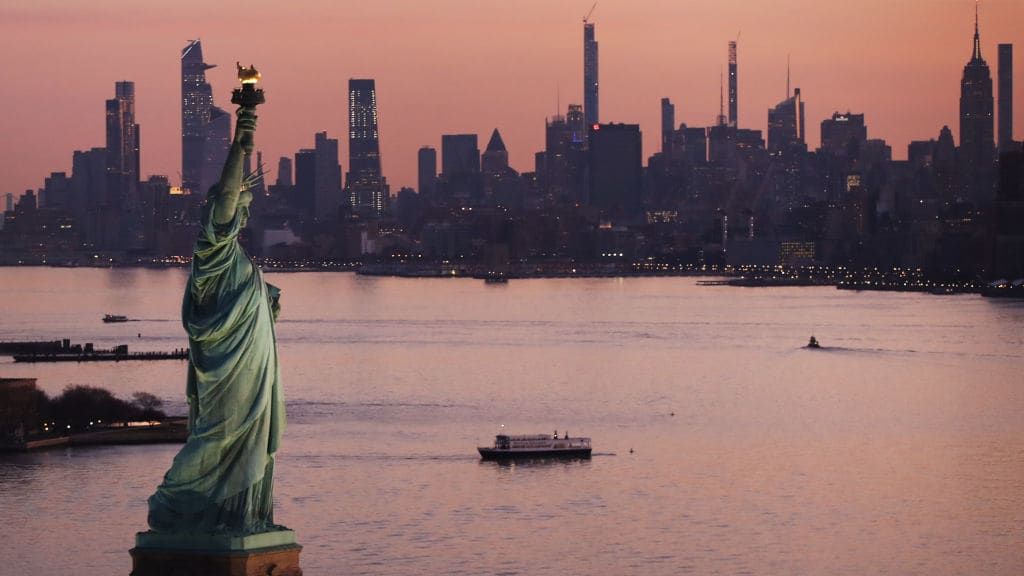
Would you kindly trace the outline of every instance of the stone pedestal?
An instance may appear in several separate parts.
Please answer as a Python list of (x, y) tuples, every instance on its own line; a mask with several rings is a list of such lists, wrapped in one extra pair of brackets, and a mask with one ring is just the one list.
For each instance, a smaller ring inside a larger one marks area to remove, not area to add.
[(302, 548), (295, 541), (293, 532), (288, 529), (245, 536), (211, 535), (181, 535), (146, 532), (137, 534), (135, 547), (130, 551), (133, 561), (131, 576), (302, 576), (302, 571), (299, 564), (299, 554)]

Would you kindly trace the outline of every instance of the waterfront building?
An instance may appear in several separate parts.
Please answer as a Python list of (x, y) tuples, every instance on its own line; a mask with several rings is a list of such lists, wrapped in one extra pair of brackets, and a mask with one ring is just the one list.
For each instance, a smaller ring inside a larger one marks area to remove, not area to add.
[(11, 447), (18, 448), (23, 447), (25, 438), (28, 434), (37, 430), (41, 418), (39, 412), (39, 401), (41, 394), (37, 387), (35, 378), (0, 378), (0, 447)]
[(349, 170), (346, 176), (346, 190), (351, 204), (357, 212), (370, 215), (380, 215), (386, 206), (388, 192), (386, 182), (382, 175), (382, 168), (379, 141), (379, 120), (374, 79), (350, 79), (348, 85), (349, 157)]

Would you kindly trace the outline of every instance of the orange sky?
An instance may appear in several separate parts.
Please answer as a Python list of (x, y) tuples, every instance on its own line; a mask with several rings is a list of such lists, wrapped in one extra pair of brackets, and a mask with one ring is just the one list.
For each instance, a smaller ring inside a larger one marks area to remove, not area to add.
[[(51, 171), (70, 171), (72, 151), (104, 145), (104, 100), (113, 96), (115, 80), (134, 80), (142, 143), (142, 174), (166, 174), (177, 184), (180, 167), (179, 53), (189, 38), (202, 38), (206, 61), (221, 65), (208, 73), (218, 105), (228, 108), (236, 60), (258, 65), (268, 100), (261, 108), (257, 144), (272, 169), (278, 157), (312, 145), (317, 130), (341, 139), (341, 163), (347, 167), (346, 86), (349, 77), (371, 77), (377, 82), (384, 171), (393, 188), (416, 185), (416, 149), (425, 144), (440, 149), (440, 134), (476, 132), (483, 148), (493, 127), (500, 128), (515, 169), (533, 170), (533, 154), (544, 146), (544, 118), (567, 104), (582, 102), (582, 19), (593, 0), (320, 0), (220, 2), (213, 0), (178, 0), (156, 3), (127, 0), (4, 0), (0, 7), (0, 102), (5, 110), (0, 117), (0, 194), (39, 187)], [(793, 86), (803, 89), (810, 146), (818, 146), (820, 121), (836, 110), (865, 113), (870, 138), (886, 138), (901, 159), (910, 140), (933, 138), (945, 123), (957, 134), (960, 74), (972, 48), (973, 0), (601, 0), (593, 16), (600, 45), (601, 120), (641, 124), (645, 159), (657, 146), (661, 96), (676, 103), (676, 122), (710, 126), (718, 113), (720, 72), (726, 64), (727, 42), (739, 34), (740, 126), (764, 130), (768, 108), (784, 98), (786, 56), (791, 54)], [(1015, 139), (1024, 139), (1024, 0), (987, 0), (981, 4), (982, 53), (996, 76), (996, 43), (1016, 44)]]

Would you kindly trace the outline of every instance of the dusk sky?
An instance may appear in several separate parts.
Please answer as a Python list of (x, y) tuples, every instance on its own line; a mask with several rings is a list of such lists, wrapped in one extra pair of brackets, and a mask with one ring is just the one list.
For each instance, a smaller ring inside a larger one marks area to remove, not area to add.
[[(416, 184), (416, 151), (424, 144), (440, 149), (441, 133), (477, 133), (482, 150), (492, 130), (499, 127), (516, 170), (532, 171), (534, 153), (544, 148), (544, 118), (582, 101), (582, 20), (593, 0), (395, 0), (361, 1), (323, 0), (226, 2), (191, 0), (155, 3), (132, 0), (4, 0), (0, 7), (0, 47), (5, 55), (0, 78), (0, 157), (4, 158), (0, 194), (39, 188), (50, 171), (70, 171), (72, 151), (104, 145), (104, 100), (113, 97), (115, 80), (134, 80), (142, 143), (142, 177), (160, 173), (180, 182), (180, 52), (189, 39), (201, 38), (206, 61), (219, 66), (208, 72), (216, 105), (227, 109), (235, 78), (234, 62), (253, 63), (262, 73), (268, 103), (260, 107), (256, 143), (272, 171), (279, 157), (313, 145), (314, 133), (322, 130), (341, 140), (341, 164), (347, 170), (347, 79), (375, 78), (379, 105), (383, 169), (393, 191)], [(792, 60), (792, 87), (800, 87), (805, 100), (809, 147), (818, 147), (821, 120), (840, 110), (865, 114), (869, 138), (883, 138), (892, 146), (895, 159), (904, 159), (909, 140), (935, 138), (944, 124), (957, 136), (959, 84), (963, 66), (970, 57), (974, 20), (973, 0), (862, 0), (855, 2), (812, 0), (602, 0), (593, 14), (600, 53), (601, 122), (639, 123), (644, 135), (644, 159), (657, 149), (661, 97), (670, 97), (676, 106), (676, 122), (696, 126), (712, 125), (719, 110), (719, 75), (726, 66), (727, 42), (739, 36), (740, 127), (765, 130), (768, 109), (785, 97), (787, 53)], [(1024, 1), (991, 0), (981, 3), (982, 52), (995, 78), (997, 43), (1015, 44), (1015, 139), (1024, 138)]]

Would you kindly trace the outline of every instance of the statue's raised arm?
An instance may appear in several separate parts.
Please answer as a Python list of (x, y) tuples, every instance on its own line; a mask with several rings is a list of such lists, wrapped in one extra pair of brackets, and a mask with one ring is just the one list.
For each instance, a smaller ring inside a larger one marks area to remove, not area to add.
[(227, 224), (234, 219), (240, 195), (243, 191), (243, 170), (245, 157), (250, 156), (253, 149), (257, 116), (255, 107), (242, 106), (238, 109), (235, 133), (220, 179), (210, 191), (210, 201), (214, 203), (214, 221), (218, 224)]
[[(265, 102), (263, 91), (255, 88), (256, 84), (261, 78), (261, 74), (252, 66), (245, 68), (236, 63), (238, 70), (238, 77), (243, 87), (234, 91), (232, 102), (238, 105), (235, 135), (219, 182), (209, 191), (213, 214), (213, 221), (219, 225), (229, 224), (235, 218), (240, 196), (243, 192), (243, 169), (245, 157), (252, 155), (257, 116), (256, 106)], [(249, 202), (244, 201), (246, 208)]]

